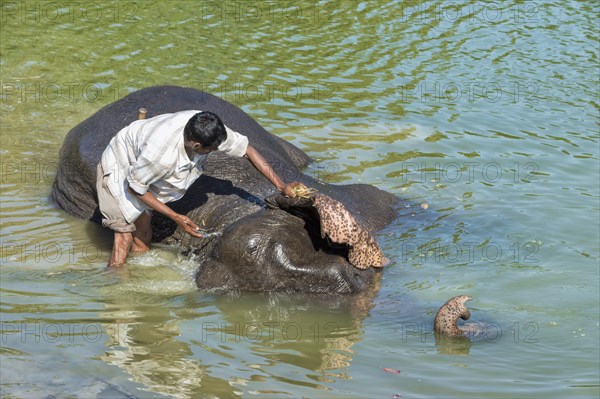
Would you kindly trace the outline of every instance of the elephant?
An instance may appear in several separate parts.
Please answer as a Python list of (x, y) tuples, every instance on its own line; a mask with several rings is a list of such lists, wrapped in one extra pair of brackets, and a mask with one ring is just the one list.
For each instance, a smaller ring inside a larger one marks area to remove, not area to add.
[[(217, 151), (209, 156), (201, 175), (181, 199), (169, 204), (176, 212), (186, 215), (204, 230), (203, 238), (192, 237), (170, 220), (156, 213), (152, 219), (153, 241), (181, 245), (187, 253), (195, 255), (199, 262), (195, 279), (197, 287), (208, 292), (262, 292), (352, 294), (363, 292), (380, 277), (381, 268), (358, 269), (348, 262), (348, 246), (333, 243), (321, 234), (313, 216), (274, 205), (277, 194), (275, 188), (247, 159), (231, 157)], [(67, 135), (59, 153), (59, 163), (51, 194), (52, 201), (68, 213), (82, 219), (100, 222), (96, 189), (96, 167), (106, 146), (117, 132), (137, 119), (140, 107), (146, 108), (148, 117), (192, 109), (212, 112), (218, 115), (226, 126), (248, 137), (249, 141), (264, 157), (284, 181), (297, 181), (343, 204), (363, 228), (371, 232), (379, 230), (397, 218), (401, 201), (397, 196), (367, 184), (327, 184), (301, 171), (311, 162), (309, 156), (292, 144), (270, 133), (241, 109), (219, 97), (191, 88), (172, 86), (154, 86), (136, 91), (117, 101), (107, 105), (72, 129)]]
[(465, 303), (474, 299), (467, 295), (459, 295), (450, 299), (439, 308), (434, 320), (434, 332), (439, 343), (440, 339), (449, 339), (455, 342), (468, 342), (486, 339), (486, 340), (495, 339), (501, 335), (496, 324), (485, 321), (470, 322), (459, 325), (458, 320), (469, 320), (471, 316), (470, 312)]

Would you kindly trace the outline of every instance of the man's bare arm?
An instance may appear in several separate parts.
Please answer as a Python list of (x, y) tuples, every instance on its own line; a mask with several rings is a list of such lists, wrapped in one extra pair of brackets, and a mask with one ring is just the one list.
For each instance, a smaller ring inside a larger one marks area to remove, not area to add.
[(151, 192), (147, 192), (142, 195), (140, 195), (129, 187), (130, 192), (131, 192), (146, 205), (176, 222), (180, 226), (190, 235), (200, 238), (202, 235), (198, 233), (199, 227), (190, 219), (187, 216), (179, 214), (158, 200)]
[(300, 183), (294, 182), (287, 184), (283, 182), (263, 156), (252, 146), (248, 145), (246, 152), (246, 155), (253, 165), (281, 192), (285, 195), (289, 197), (293, 197), (294, 195), (291, 189)]

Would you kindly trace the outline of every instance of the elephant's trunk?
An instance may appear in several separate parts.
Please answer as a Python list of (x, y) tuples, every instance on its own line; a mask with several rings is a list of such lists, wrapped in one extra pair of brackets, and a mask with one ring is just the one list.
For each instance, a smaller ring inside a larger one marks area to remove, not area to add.
[(434, 324), (434, 331), (439, 334), (450, 337), (455, 337), (464, 336), (468, 331), (457, 325), (458, 319), (468, 320), (470, 317), (470, 313), (465, 304), (468, 301), (472, 299), (470, 296), (462, 295), (450, 298), (438, 311), (435, 317)]

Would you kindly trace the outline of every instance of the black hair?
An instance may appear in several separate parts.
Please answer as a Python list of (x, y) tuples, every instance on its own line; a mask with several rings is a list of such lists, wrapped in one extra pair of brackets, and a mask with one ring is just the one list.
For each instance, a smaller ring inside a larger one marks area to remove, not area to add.
[(216, 147), (226, 140), (227, 136), (224, 124), (216, 114), (206, 111), (204, 112), (200, 112), (191, 117), (184, 129), (184, 138), (189, 141), (195, 141), (199, 143), (204, 147)]

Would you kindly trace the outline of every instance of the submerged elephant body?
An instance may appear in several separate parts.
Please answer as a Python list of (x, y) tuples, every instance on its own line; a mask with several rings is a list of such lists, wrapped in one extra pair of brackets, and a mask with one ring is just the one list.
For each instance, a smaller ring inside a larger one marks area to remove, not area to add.
[[(229, 291), (356, 293), (366, 289), (378, 273), (375, 268), (357, 269), (348, 262), (348, 249), (343, 246), (336, 247), (321, 236), (320, 227), (307, 218), (300, 217), (285, 210), (266, 207), (265, 198), (275, 193), (275, 188), (245, 158), (235, 158), (216, 152), (209, 156), (200, 177), (181, 200), (170, 204), (173, 209), (188, 216), (203, 229), (216, 234), (205, 234), (204, 238), (195, 238), (186, 234), (171, 221), (156, 214), (153, 218), (154, 241), (180, 243), (198, 255), (199, 265), (196, 280), (199, 289)], [(107, 144), (118, 131), (137, 119), (138, 110), (141, 106), (148, 110), (148, 117), (190, 109), (216, 112), (227, 126), (247, 136), (250, 142), (273, 167), (277, 174), (286, 181), (296, 180), (342, 203), (362, 227), (370, 231), (378, 230), (392, 221), (396, 215), (397, 197), (369, 185), (328, 185), (315, 180), (301, 171), (310, 161), (309, 157), (295, 146), (269, 133), (243, 111), (222, 99), (194, 89), (169, 86), (159, 86), (141, 90), (105, 107), (70, 131), (61, 150), (58, 170), (51, 197), (62, 208), (72, 215), (88, 220), (99, 221), (95, 183), (96, 167)]]

